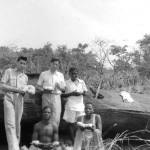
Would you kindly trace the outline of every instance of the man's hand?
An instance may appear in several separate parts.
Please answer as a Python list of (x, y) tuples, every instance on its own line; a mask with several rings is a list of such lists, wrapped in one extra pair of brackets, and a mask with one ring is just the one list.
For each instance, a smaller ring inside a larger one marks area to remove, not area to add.
[(51, 144), (54, 146), (58, 146), (60, 144), (58, 143), (60, 142), (56, 141)]
[(53, 90), (44, 89), (43, 91), (44, 93), (48, 93), (51, 94)]
[(62, 98), (67, 98), (71, 96), (78, 96), (83, 95), (83, 93), (75, 91), (68, 93), (62, 93)]
[(65, 86), (64, 85), (60, 83), (56, 83), (55, 86), (56, 88), (63, 92), (65, 92)]
[(61, 88), (60, 84), (58, 82), (57, 84), (56, 82), (55, 87), (60, 90)]
[(36, 88), (37, 91), (39, 92), (43, 92), (44, 90), (42, 86), (37, 85)]
[(72, 96), (79, 96), (83, 94), (80, 92), (74, 91), (69, 94)]
[(84, 131), (85, 128), (81, 126), (79, 126), (80, 130), (83, 131)]
[(24, 91), (20, 89), (16, 89), (16, 91), (14, 92), (18, 93), (23, 96), (25, 95), (25, 92)]
[(94, 127), (86, 127), (86, 129), (88, 129), (92, 131), (94, 131)]

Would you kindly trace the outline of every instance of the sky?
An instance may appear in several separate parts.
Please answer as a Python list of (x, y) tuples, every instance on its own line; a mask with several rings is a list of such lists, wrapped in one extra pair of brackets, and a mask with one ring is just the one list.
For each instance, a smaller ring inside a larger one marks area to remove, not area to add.
[(48, 42), (52, 43), (55, 48), (58, 45), (65, 45), (69, 48), (77, 47), (78, 43), (92, 43), (97, 37), (106, 39), (114, 41), (118, 44), (125, 45), (134, 46), (137, 40), (142, 39), (145, 34), (150, 34), (150, 0), (0, 0), (0, 46), (6, 46), (13, 45), (18, 47), (37, 48), (43, 47), (44, 44)]

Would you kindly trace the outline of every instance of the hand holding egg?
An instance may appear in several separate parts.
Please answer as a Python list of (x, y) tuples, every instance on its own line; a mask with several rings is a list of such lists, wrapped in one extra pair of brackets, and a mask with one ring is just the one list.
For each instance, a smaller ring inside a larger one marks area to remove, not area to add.
[(53, 86), (44, 86), (43, 89), (44, 87), (44, 92), (49, 93), (53, 93), (51, 92), (55, 89), (54, 88)]

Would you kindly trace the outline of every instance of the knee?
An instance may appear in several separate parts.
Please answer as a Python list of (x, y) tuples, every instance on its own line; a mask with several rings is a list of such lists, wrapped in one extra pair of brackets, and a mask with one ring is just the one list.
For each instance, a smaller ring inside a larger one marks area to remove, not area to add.
[(5, 121), (5, 127), (6, 131), (10, 129), (15, 129), (15, 124), (14, 126), (13, 122), (8, 121), (10, 122)]
[(101, 133), (99, 129), (94, 129), (94, 132), (98, 134), (102, 134)]
[(28, 150), (37, 150), (38, 148), (33, 145), (31, 145)]

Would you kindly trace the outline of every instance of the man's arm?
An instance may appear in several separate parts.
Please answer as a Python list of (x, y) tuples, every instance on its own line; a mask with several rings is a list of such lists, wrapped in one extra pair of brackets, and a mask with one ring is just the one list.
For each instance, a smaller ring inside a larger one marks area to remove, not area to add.
[(86, 91), (84, 91), (79, 94), (85, 96), (86, 95)]
[(18, 93), (22, 95), (26, 94), (25, 93), (24, 91), (15, 87), (10, 86), (5, 84), (6, 83), (1, 83), (1, 87), (3, 91), (7, 92), (11, 92)]
[(35, 124), (32, 137), (32, 141), (38, 140), (38, 124)]
[(83, 80), (82, 85), (83, 93), (80, 93), (84, 96), (85, 96), (87, 91), (88, 91), (86, 85), (84, 81)]
[(57, 89), (58, 89), (63, 92), (65, 91), (65, 86), (62, 85), (58, 83), (55, 84), (55, 85)]
[(80, 92), (72, 91), (74, 92), (66, 93), (62, 93), (62, 98), (67, 98), (71, 96), (80, 96), (84, 94)]
[(64, 80), (64, 75), (62, 73), (60, 77), (61, 79), (60, 83), (56, 83), (55, 85), (57, 89), (58, 88), (60, 91), (65, 92), (66, 87), (65, 78)]
[(41, 73), (37, 83), (36, 89), (41, 92), (43, 92), (44, 91), (43, 86), (44, 79), (43, 78), (43, 73)]
[(71, 96), (74, 96), (73, 92), (69, 92), (71, 93), (62, 93), (62, 98), (67, 98)]
[(6, 92), (11, 92), (18, 93), (22, 95), (26, 94), (25, 93), (24, 91), (12, 86), (7, 85), (8, 81), (9, 83), (10, 77), (10, 69), (6, 69), (8, 70), (5, 70), (4, 75), (2, 77), (0, 85), (1, 83), (1, 89)]
[(78, 122), (82, 122), (81, 121), (82, 116), (79, 116), (77, 119), (76, 125), (80, 130), (84, 131), (85, 128), (77, 124)]
[(100, 115), (96, 115), (96, 128), (100, 130), (100, 131), (102, 135), (102, 124)]
[(44, 89), (41, 85), (37, 85), (36, 88), (38, 91), (43, 92), (44, 90)]
[(58, 126), (57, 125), (53, 125), (53, 142), (59, 141), (58, 140)]

